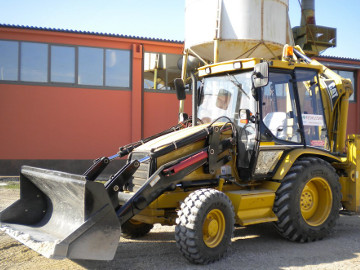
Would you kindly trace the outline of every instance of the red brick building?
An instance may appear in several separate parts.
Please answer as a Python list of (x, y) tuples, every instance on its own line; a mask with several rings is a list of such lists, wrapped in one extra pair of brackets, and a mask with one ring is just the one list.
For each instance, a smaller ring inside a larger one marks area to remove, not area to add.
[[(80, 173), (91, 164), (91, 160), (101, 156), (109, 156), (117, 152), (119, 146), (147, 137), (176, 124), (178, 111), (178, 101), (174, 90), (173, 79), (180, 76), (178, 65), (183, 49), (183, 42), (175, 41), (96, 33), (6, 25), (0, 25), (0, 161), (0, 175), (17, 175), (22, 164)], [(360, 133), (360, 98), (357, 92), (360, 80), (360, 60), (331, 57), (318, 57), (320, 61), (339, 72), (342, 76), (351, 78), (354, 83), (355, 92), (350, 105), (348, 133)], [(185, 110), (191, 113), (191, 103), (187, 101)]]

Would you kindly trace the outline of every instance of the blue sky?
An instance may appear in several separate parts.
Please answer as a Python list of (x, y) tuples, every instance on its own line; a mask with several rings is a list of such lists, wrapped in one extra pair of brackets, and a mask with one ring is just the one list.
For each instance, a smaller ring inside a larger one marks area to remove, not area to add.
[[(64, 0), (0, 0), (0, 23), (9, 24), (77, 30), (119, 34), (184, 41), (184, 22), (185, 0)], [(316, 23), (319, 25), (337, 28), (337, 47), (327, 50), (323, 55), (360, 59), (360, 54), (359, 50), (360, 38), (358, 31), (360, 27), (360, 0), (316, 0)], [(289, 13), (292, 27), (300, 24), (300, 15), (299, 0), (289, 0)]]

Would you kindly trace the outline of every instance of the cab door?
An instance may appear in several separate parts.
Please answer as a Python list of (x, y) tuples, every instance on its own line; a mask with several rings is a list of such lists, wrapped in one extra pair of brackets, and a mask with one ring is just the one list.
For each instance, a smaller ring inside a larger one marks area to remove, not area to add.
[(297, 97), (294, 72), (281, 70), (270, 70), (269, 75), (269, 83), (261, 89), (259, 104), (260, 109), (259, 130), (259, 138), (260, 142), (254, 164), (253, 176), (256, 178), (267, 178), (271, 177), (279, 161), (286, 150), (304, 146), (303, 141), (303, 136), (300, 127), (301, 122), (299, 110), (299, 104), (297, 101)]
[(267, 178), (271, 177), (284, 153), (295, 148), (300, 148), (309, 147), (327, 151), (330, 149), (325, 118), (318, 77), (316, 70), (300, 68), (295, 68), (294, 71), (286, 71), (274, 70), (269, 73), (269, 84), (261, 88), (260, 103), (259, 137), (260, 141), (253, 172), (254, 178)]

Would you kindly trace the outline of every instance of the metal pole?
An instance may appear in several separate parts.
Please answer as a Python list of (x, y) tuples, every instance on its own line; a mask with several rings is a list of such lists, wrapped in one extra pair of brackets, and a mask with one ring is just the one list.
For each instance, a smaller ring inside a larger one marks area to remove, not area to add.
[[(182, 67), (182, 71), (181, 78), (184, 82), (185, 85), (186, 81), (186, 71), (188, 56), (188, 50), (186, 50), (183, 56)], [(184, 100), (180, 100), (179, 105), (179, 114), (183, 113), (184, 111), (184, 105), (185, 101)]]
[(222, 0), (218, 0), (217, 14), (216, 19), (215, 37), (214, 40), (214, 63), (220, 62), (219, 61), (219, 47), (221, 36), (221, 20), (222, 4)]

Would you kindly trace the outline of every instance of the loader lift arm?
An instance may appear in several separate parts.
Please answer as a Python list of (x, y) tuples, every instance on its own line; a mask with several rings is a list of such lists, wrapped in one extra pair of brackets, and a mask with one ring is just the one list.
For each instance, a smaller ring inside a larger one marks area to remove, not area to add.
[[(233, 146), (234, 142), (233, 138), (228, 138), (220, 141), (220, 133), (227, 129), (222, 130), (218, 127), (209, 127), (192, 135), (192, 139), (187, 138), (174, 143), (179, 147), (189, 144), (209, 136), (209, 146), (189, 155), (167, 163), (161, 166), (133, 196), (123, 205), (119, 208), (118, 196), (118, 192), (124, 191), (124, 187), (138, 168), (141, 162), (148, 159), (139, 160), (133, 160), (128, 163), (104, 185), (112, 202), (120, 221), (120, 224), (123, 224), (141, 211), (162, 194), (167, 191), (174, 191), (178, 185), (182, 186), (181, 182), (184, 177), (205, 164), (209, 166), (208, 171), (212, 174), (221, 166), (225, 164), (231, 160), (231, 156), (225, 156), (219, 159), (217, 156)], [(173, 151), (174, 144), (171, 144), (161, 150), (161, 154), (169, 151)], [(154, 156), (159, 155), (159, 151), (153, 153)], [(213, 179), (208, 182), (214, 183)]]
[(146, 143), (161, 136), (168, 134), (172, 132), (177, 131), (188, 126), (192, 123), (192, 117), (171, 127), (159, 133), (154, 135), (130, 144), (123, 146), (119, 148), (119, 152), (109, 157), (101, 157), (95, 160), (93, 164), (85, 171), (84, 175), (88, 181), (94, 181), (104, 170), (109, 164), (112, 160), (126, 156), (132, 152), (133, 150), (141, 145)]
[[(152, 157), (155, 158), (168, 153), (176, 149), (206, 138), (209, 136), (209, 146), (197, 152), (165, 164), (158, 169), (138, 191), (124, 205), (119, 208), (118, 192), (124, 191), (124, 187), (139, 167), (141, 163), (149, 159), (150, 157), (146, 157), (141, 160), (133, 160), (129, 162), (111, 177), (105, 184), (106, 189), (113, 206), (120, 221), (121, 225), (143, 210), (147, 206), (165, 191), (174, 190), (184, 177), (208, 162), (208, 173), (213, 174), (221, 166), (231, 160), (231, 156), (226, 156), (218, 160), (218, 155), (234, 145), (235, 140), (231, 137), (220, 142), (220, 134), (229, 129), (229, 125), (233, 128), (231, 121), (224, 124), (222, 128), (216, 126), (212, 126), (218, 119), (203, 129), (193, 134), (178, 141), (172, 143), (160, 149), (153, 149)], [(160, 133), (135, 143), (120, 147), (120, 151), (115, 155), (108, 157), (102, 157), (95, 160), (93, 165), (83, 174), (87, 181), (94, 181), (109, 164), (113, 160), (118, 157), (123, 157), (127, 155), (140, 145), (163, 135), (179, 130), (190, 123), (192, 119), (188, 119)]]

